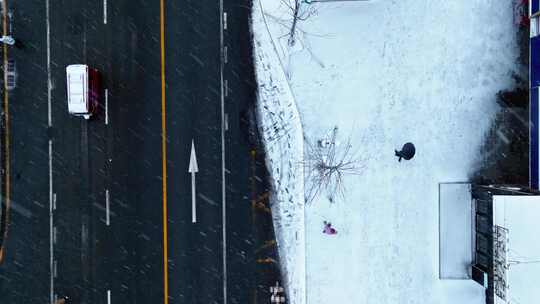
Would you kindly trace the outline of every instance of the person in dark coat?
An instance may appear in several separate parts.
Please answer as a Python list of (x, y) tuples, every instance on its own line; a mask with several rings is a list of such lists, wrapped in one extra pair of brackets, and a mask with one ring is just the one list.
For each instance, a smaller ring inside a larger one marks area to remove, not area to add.
[(397, 160), (400, 162), (403, 157), (405, 160), (409, 160), (413, 158), (415, 154), (415, 145), (409, 142), (405, 144), (404, 144), (401, 150), (399, 150), (401, 151), (395, 150), (395, 157), (396, 155), (399, 159)]

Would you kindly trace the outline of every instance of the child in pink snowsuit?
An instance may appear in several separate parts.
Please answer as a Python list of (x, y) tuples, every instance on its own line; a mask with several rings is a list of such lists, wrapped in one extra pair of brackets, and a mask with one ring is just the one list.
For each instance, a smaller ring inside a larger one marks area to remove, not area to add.
[(330, 226), (333, 225), (329, 222), (324, 221), (324, 228), (323, 233), (331, 235), (333, 235), (337, 234), (337, 231), (332, 227)]

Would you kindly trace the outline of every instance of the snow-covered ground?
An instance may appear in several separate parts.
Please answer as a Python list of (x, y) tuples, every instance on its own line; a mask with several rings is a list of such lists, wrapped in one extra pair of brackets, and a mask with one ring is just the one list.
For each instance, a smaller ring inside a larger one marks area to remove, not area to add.
[(302, 159), (303, 151), (303, 135), (300, 117), (294, 101), (294, 97), (285, 75), (283, 66), (278, 55), (277, 49), (272, 40), (260, 4), (255, 2), (253, 18), (254, 44), (254, 56), (258, 86), (257, 118), (262, 136), (265, 143), (266, 163), (272, 179), (271, 183), (273, 188), (271, 199), (271, 206), (282, 271), (284, 277), (287, 296), (290, 303), (304, 304), (306, 296), (305, 283), (305, 254), (304, 191)]
[[(513, 87), (512, 73), (522, 73), (516, 62), (518, 54), (511, 0), (469, 0), (447, 1), (423, 0), (377, 0), (362, 2), (325, 3), (313, 4), (318, 13), (298, 24), (302, 31), (294, 48), (287, 48), (286, 28), (279, 24), (289, 16), (281, 1), (260, 0), (266, 16), (293, 93), (259, 94), (260, 104), (270, 96), (289, 99), (281, 102), (284, 115), (289, 111), (286, 106), (294, 95), (302, 120), (303, 134), (315, 141), (337, 125), (342, 142), (351, 134), (353, 148), (358, 151), (364, 168), (361, 175), (346, 177), (347, 197), (332, 204), (323, 195), (305, 208), (305, 285), (308, 304), (327, 303), (479, 303), (484, 303), (483, 289), (475, 283), (465, 280), (438, 280), (438, 182), (466, 181), (479, 164), (479, 149), (498, 108), (495, 99), (496, 91)], [(277, 232), (281, 256), (289, 245), (293, 249), (285, 259), (292, 290), (302, 291), (304, 287), (299, 274), (304, 270), (302, 246), (284, 228)], [(268, 59), (274, 50), (270, 43), (256, 45), (256, 54), (268, 54), (257, 59), (258, 86), (268, 81), (264, 66), (272, 66), (275, 74), (279, 61)], [(409, 140), (417, 146), (416, 156), (410, 161), (397, 162), (393, 151)], [(265, 40), (265, 30), (255, 0), (253, 21), (255, 38)], [(323, 220), (331, 221), (339, 232), (333, 236), (322, 234)], [(290, 151), (304, 151), (295, 126)], [(276, 153), (285, 159), (271, 169), (275, 182), (281, 178), (274, 173), (292, 154)], [(282, 182), (290, 188), (304, 180), (296, 176)], [(303, 296), (293, 295), (290, 304), (304, 304)], [(261, 105), (258, 114), (263, 120), (270, 118)], [(278, 193), (274, 198), (275, 205), (281, 204), (285, 196)], [(286, 87), (281, 76), (274, 77), (280, 88)], [(302, 214), (299, 202), (294, 201), (295, 210)], [(290, 223), (302, 224), (303, 219), (289, 220)], [(297, 163), (298, 156), (292, 156), (293, 164)], [(277, 229), (290, 226), (276, 224)], [(263, 125), (271, 125), (268, 119)], [(265, 140), (271, 133), (267, 130)], [(295, 200), (302, 195), (293, 195)]]

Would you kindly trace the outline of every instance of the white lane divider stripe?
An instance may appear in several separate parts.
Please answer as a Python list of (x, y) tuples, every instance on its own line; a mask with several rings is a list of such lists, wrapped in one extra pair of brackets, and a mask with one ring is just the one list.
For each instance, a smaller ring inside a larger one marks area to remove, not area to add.
[(107, 24), (107, 0), (103, 0), (103, 23), (106, 24)]
[(110, 224), (110, 220), (109, 197), (109, 190), (107, 189), (105, 193), (106, 199), (106, 225), (109, 226)]
[(111, 291), (109, 290), (107, 290), (107, 303), (110, 304), (111, 304)]
[(107, 126), (109, 122), (108, 113), (108, 89), (105, 89), (105, 123)]

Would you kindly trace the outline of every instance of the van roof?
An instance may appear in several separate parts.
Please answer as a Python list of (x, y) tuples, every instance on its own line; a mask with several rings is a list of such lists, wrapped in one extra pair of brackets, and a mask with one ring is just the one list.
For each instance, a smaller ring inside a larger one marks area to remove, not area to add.
[(88, 65), (74, 64), (66, 67), (67, 84), (68, 104), (68, 109), (70, 113), (88, 113), (87, 104), (88, 76)]

